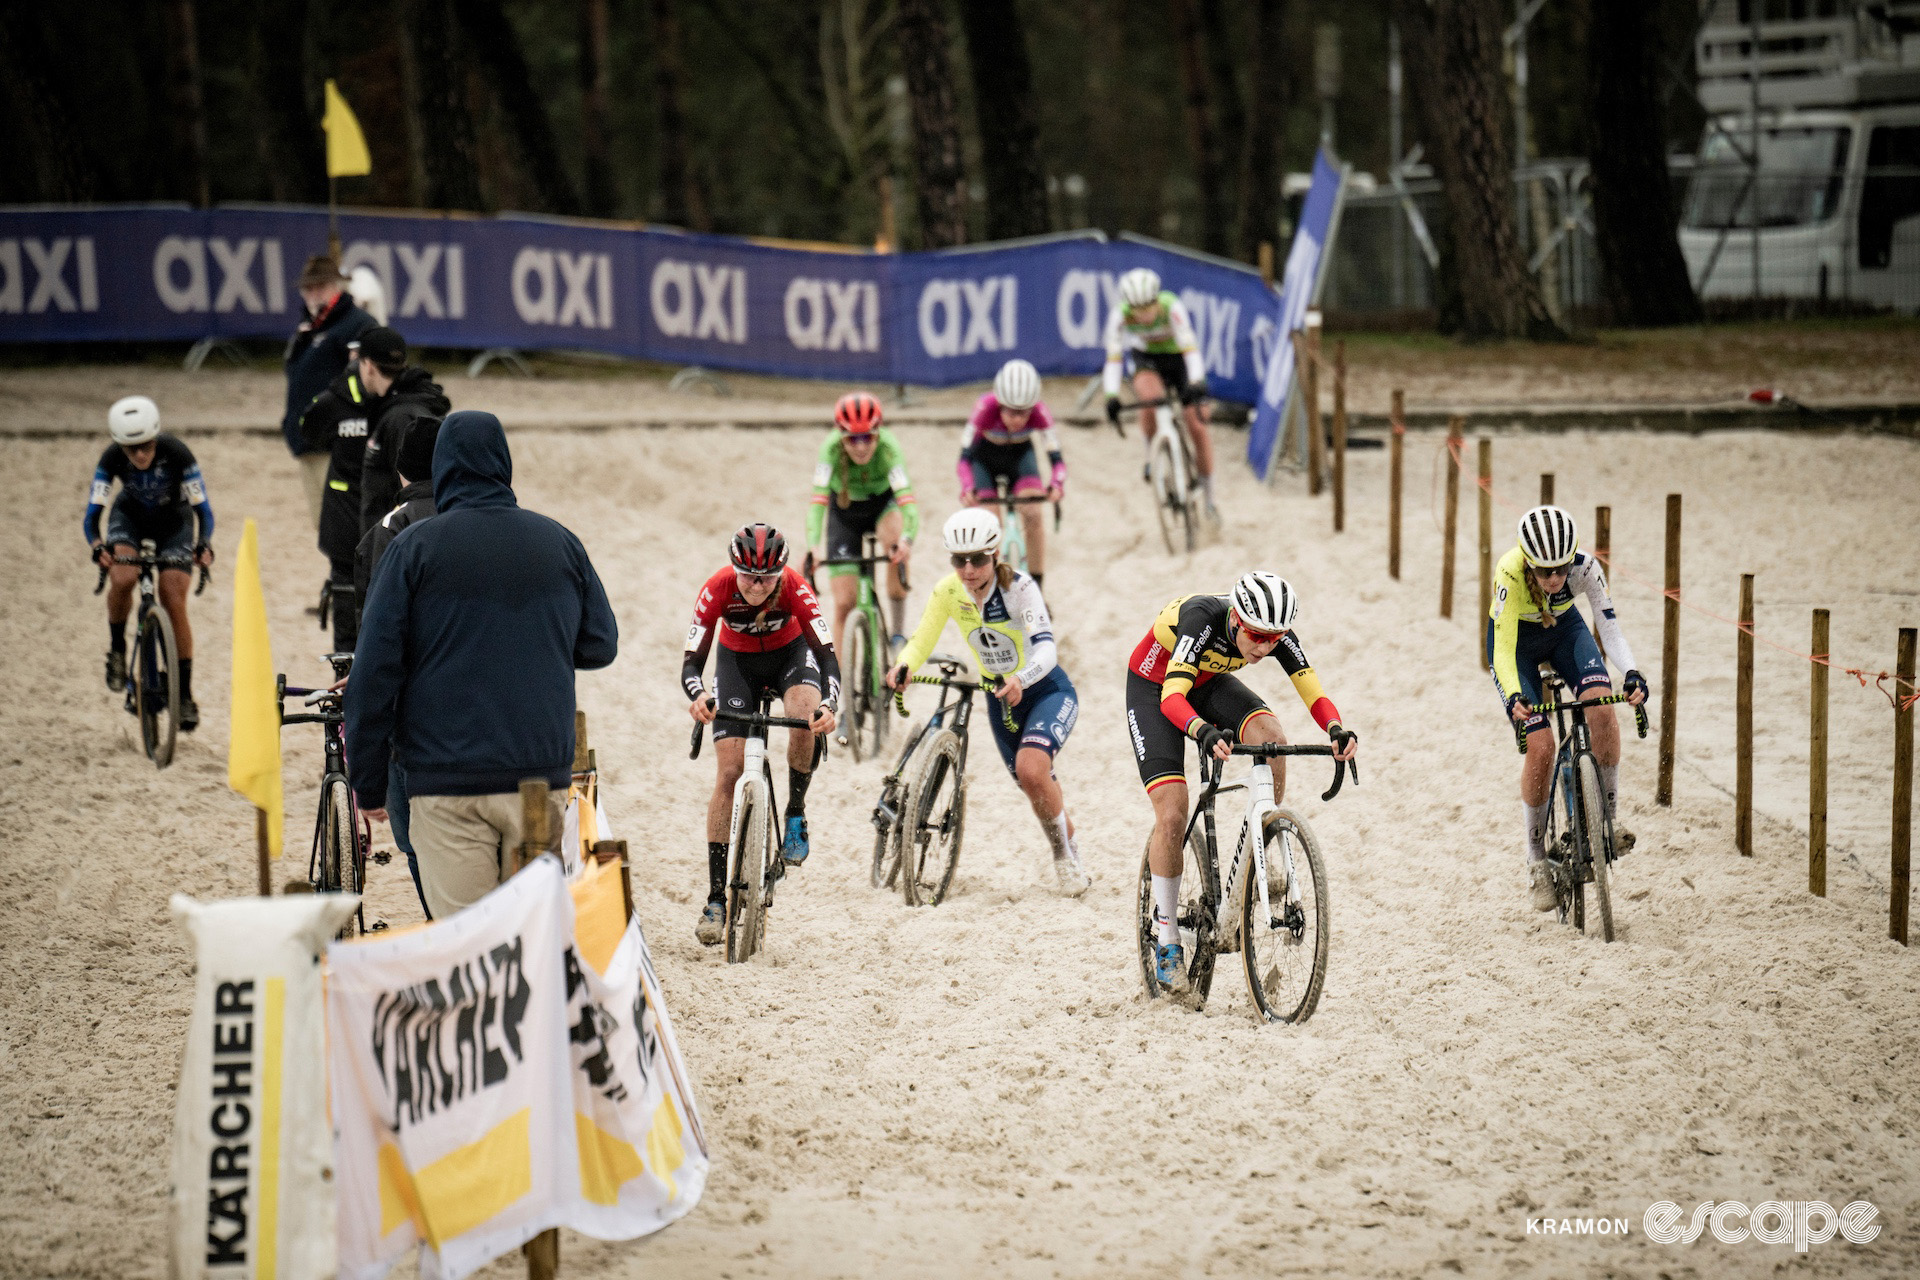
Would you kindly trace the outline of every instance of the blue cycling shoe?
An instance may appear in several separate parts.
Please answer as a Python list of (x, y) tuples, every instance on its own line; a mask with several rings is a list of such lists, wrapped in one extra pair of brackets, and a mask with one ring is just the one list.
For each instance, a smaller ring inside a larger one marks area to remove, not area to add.
[(1155, 976), (1160, 985), (1171, 992), (1186, 992), (1190, 987), (1181, 944), (1156, 944)]
[(810, 851), (808, 825), (805, 817), (800, 814), (787, 817), (785, 836), (781, 849), (781, 856), (787, 865), (797, 867), (804, 863)]

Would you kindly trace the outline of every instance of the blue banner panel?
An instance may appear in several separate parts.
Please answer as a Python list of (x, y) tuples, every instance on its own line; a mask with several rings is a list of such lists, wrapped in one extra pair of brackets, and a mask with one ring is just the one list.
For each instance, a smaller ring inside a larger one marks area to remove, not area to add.
[(1286, 337), (1301, 327), (1320, 280), (1323, 252), (1332, 227), (1345, 174), (1331, 163), (1324, 151), (1317, 152), (1310, 186), (1286, 264), (1275, 319), (1273, 357), (1263, 371), (1255, 415), (1250, 429), (1247, 456), (1250, 466), (1263, 480), (1269, 477), (1279, 446), (1281, 430), (1296, 389), (1292, 343)]

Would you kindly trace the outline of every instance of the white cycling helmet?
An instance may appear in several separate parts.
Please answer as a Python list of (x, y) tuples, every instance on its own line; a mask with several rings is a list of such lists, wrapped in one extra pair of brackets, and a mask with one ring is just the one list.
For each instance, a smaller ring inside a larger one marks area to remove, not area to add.
[(1534, 568), (1551, 569), (1566, 565), (1572, 561), (1578, 548), (1577, 529), (1572, 515), (1557, 506), (1541, 505), (1527, 512), (1518, 523), (1518, 539), (1525, 558)]
[(943, 539), (946, 550), (954, 554), (996, 551), (1000, 543), (1001, 531), (999, 520), (989, 511), (979, 508), (965, 508), (950, 515), (943, 528)]
[(1034, 366), (1024, 359), (1012, 359), (1002, 366), (994, 380), (994, 395), (1001, 406), (1018, 411), (1031, 409), (1039, 402), (1042, 392), (1040, 377)]
[(1258, 570), (1245, 573), (1236, 583), (1231, 596), (1231, 611), (1239, 623), (1254, 630), (1270, 634), (1291, 629), (1297, 616), (1298, 597), (1291, 585), (1276, 574)]
[(1121, 276), (1118, 285), (1119, 294), (1130, 307), (1142, 307), (1152, 304), (1157, 298), (1161, 290), (1161, 282), (1158, 274), (1149, 268), (1142, 267), (1129, 270)]
[(155, 440), (160, 433), (160, 414), (155, 402), (147, 396), (135, 395), (121, 398), (112, 405), (108, 413), (108, 424), (113, 440), (120, 445), (130, 447), (138, 446)]

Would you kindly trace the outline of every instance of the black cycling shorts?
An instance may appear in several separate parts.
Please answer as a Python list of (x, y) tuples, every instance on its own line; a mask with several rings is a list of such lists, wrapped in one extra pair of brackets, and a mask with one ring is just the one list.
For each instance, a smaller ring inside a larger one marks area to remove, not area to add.
[(1190, 384), (1188, 377), (1185, 357), (1178, 353), (1157, 353), (1133, 350), (1130, 354), (1133, 373), (1149, 370), (1158, 374), (1166, 388), (1167, 395), (1171, 397), (1185, 391)]
[[(825, 698), (825, 681), (817, 659), (804, 638), (797, 638), (781, 648), (763, 652), (742, 652), (719, 646), (716, 661), (714, 693), (721, 713), (750, 714), (757, 710), (761, 693), (782, 697), (796, 686), (810, 685)], [(748, 736), (747, 727), (718, 719), (712, 726), (714, 740)]]
[[(861, 556), (863, 535), (874, 532), (887, 510), (896, 505), (891, 489), (867, 498), (851, 500), (846, 508), (840, 508), (837, 498), (829, 498), (825, 532), (826, 554), (829, 559), (849, 559)], [(829, 576), (843, 576), (856, 572), (851, 566), (835, 566)]]
[[(1127, 722), (1141, 781), (1149, 791), (1165, 783), (1185, 780), (1185, 751), (1188, 738), (1160, 709), (1162, 686), (1130, 670), (1127, 677), (1126, 696)], [(1254, 715), (1271, 710), (1262, 699), (1236, 677), (1222, 673), (1189, 691), (1186, 696), (1196, 713), (1212, 725), (1234, 731), (1237, 740), (1244, 740), (1245, 724)]]
[(169, 568), (181, 568), (183, 563), (190, 564), (194, 552), (197, 521), (194, 511), (185, 507), (174, 507), (151, 510), (121, 495), (111, 504), (107, 516), (105, 542), (110, 546), (124, 543), (137, 549), (141, 540), (155, 541), (158, 558)]

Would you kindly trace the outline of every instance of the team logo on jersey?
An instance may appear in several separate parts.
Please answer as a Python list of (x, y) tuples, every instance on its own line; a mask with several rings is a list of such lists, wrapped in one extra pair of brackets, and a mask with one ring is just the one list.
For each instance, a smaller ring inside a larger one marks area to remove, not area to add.
[(968, 640), (975, 651), (984, 670), (993, 675), (1002, 676), (1012, 673), (1019, 665), (1019, 648), (1014, 642), (1002, 633), (987, 627), (980, 627), (969, 633)]

